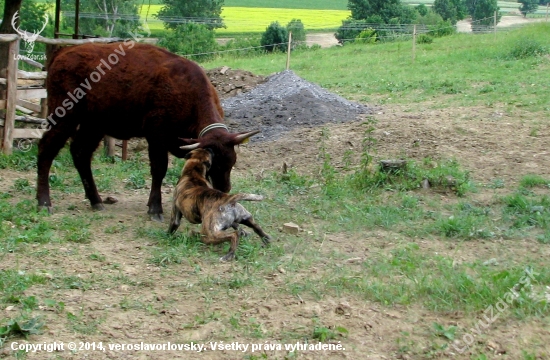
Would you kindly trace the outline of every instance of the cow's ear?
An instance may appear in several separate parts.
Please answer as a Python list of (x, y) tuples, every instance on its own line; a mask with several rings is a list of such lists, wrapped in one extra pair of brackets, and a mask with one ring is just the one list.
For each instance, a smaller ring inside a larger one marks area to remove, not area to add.
[(233, 141), (234, 143), (234, 145), (244, 144), (244, 143), (248, 142), (250, 137), (259, 133), (260, 133), (260, 130), (255, 130), (250, 132), (240, 133), (236, 134)]

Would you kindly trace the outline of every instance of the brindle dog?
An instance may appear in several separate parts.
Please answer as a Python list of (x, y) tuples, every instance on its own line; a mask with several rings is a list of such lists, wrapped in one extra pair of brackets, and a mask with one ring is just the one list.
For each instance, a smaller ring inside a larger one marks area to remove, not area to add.
[[(259, 195), (242, 193), (231, 195), (215, 189), (206, 178), (206, 174), (212, 163), (213, 153), (208, 149), (198, 148), (187, 154), (187, 159), (180, 178), (174, 192), (174, 196), (169, 233), (175, 232), (179, 226), (183, 215), (190, 223), (197, 224), (202, 223), (201, 232), (201, 241), (206, 244), (219, 244), (227, 241), (231, 242), (229, 252), (219, 260), (226, 261), (234, 259), (240, 236), (243, 232), (238, 229), (240, 223), (253, 229), (256, 234), (260, 236), (265, 245), (269, 244), (271, 237), (265, 233), (253, 219), (251, 214), (238, 202), (243, 200), (254, 201), (260, 201), (264, 198)], [(226, 232), (231, 227), (234, 231)]]

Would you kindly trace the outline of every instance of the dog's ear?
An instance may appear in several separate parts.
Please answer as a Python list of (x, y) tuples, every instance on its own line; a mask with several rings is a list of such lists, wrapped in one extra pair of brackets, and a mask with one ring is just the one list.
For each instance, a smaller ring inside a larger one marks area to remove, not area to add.
[(188, 152), (184, 157), (184, 159), (188, 160), (189, 159), (190, 159), (192, 155), (192, 151), (190, 152)]

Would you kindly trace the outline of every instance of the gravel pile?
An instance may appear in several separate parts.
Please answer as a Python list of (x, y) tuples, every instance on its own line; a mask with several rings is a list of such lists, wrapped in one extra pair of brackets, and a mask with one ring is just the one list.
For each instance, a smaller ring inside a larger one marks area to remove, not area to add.
[(299, 77), (294, 72), (287, 70), (268, 77), (264, 83), (258, 85), (248, 92), (223, 100), (222, 105), (224, 109), (226, 122), (232, 132), (250, 131), (256, 129), (260, 129), (262, 133), (251, 138), (252, 142), (278, 139), (285, 132), (300, 127), (317, 127), (327, 123), (340, 123), (356, 119), (361, 114), (371, 113), (372, 109), (360, 104), (349, 101)]

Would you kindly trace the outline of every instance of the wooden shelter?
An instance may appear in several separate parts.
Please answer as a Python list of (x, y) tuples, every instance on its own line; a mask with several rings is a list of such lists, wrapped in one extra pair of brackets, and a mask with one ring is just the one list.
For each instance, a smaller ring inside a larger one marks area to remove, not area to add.
[[(0, 92), (0, 110), (4, 111), (4, 116), (0, 120), (0, 149), (6, 154), (12, 154), (14, 139), (40, 139), (45, 131), (38, 126), (44, 122), (48, 114), (47, 109), (47, 92), (44, 84), (46, 77), (46, 71), (30, 72), (18, 71), (18, 63), (20, 59), (30, 64), (38, 67), (42, 70), (43, 65), (19, 55), (20, 37), (16, 34), (0, 34), (0, 42), (9, 42), (8, 67), (0, 73), (0, 82), (6, 89)], [(107, 43), (121, 40), (117, 38), (55, 39), (50, 39), (39, 36), (36, 41), (52, 46), (76, 45), (90, 42)], [(115, 139), (106, 137), (105, 141), (108, 155), (113, 156), (115, 151)], [(36, 124), (34, 128), (16, 128), (15, 122)], [(121, 145), (122, 149), (122, 158), (125, 159), (127, 155), (127, 141), (123, 141)], [(23, 115), (16, 115), (16, 110), (20, 111)]]

